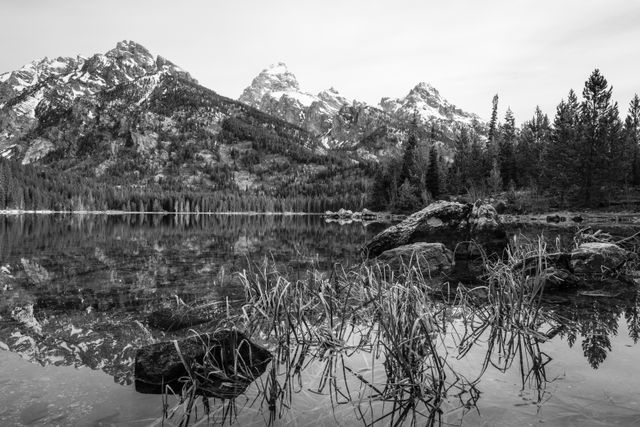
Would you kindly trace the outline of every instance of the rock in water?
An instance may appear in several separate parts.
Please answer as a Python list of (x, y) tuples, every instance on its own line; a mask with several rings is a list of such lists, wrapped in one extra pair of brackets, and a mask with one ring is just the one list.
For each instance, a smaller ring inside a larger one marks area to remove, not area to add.
[(422, 272), (425, 277), (432, 277), (441, 273), (447, 273), (451, 271), (455, 263), (452, 251), (448, 249), (441, 243), (434, 243), (420, 242), (401, 246), (388, 250), (378, 256), (378, 260), (389, 263), (392, 268), (398, 268), (403, 263), (407, 266), (411, 261), (413, 266), (419, 266)]
[(376, 257), (387, 250), (412, 243), (429, 240), (433, 241), (435, 235), (444, 235), (448, 237), (451, 233), (458, 233), (468, 228), (467, 219), (473, 207), (469, 204), (464, 204), (453, 202), (438, 201), (411, 215), (400, 223), (388, 228), (377, 235), (364, 247), (369, 257)]
[[(615, 285), (621, 285), (628, 287), (628, 279), (623, 268), (628, 261), (636, 260), (637, 256), (613, 243), (602, 242), (583, 243), (577, 248), (570, 252), (561, 252), (545, 255), (544, 257), (532, 256), (515, 265), (514, 270), (520, 270), (522, 274), (532, 276), (539, 274), (545, 283), (545, 291), (565, 290), (574, 289), (578, 287), (582, 289), (605, 285), (608, 289)], [(596, 296), (596, 291), (589, 296)]]
[(217, 319), (223, 318), (224, 314), (219, 312), (215, 306), (201, 308), (182, 305), (177, 307), (162, 307), (150, 313), (147, 318), (148, 324), (153, 328), (165, 331), (174, 331), (191, 327)]
[(369, 257), (376, 257), (387, 250), (412, 243), (421, 242), (451, 242), (453, 247), (459, 242), (478, 238), (482, 242), (498, 243), (503, 247), (506, 242), (506, 237), (497, 213), (491, 205), (478, 203), (474, 205), (455, 202), (437, 201), (418, 212), (414, 213), (403, 221), (383, 231), (377, 235), (363, 248)]
[(484, 233), (492, 233), (501, 229), (501, 223), (496, 209), (492, 205), (479, 202), (475, 202), (468, 219), (471, 233), (475, 234)]
[(575, 250), (571, 253), (570, 264), (570, 268), (573, 273), (577, 275), (590, 275), (606, 273), (608, 270), (615, 271), (621, 267), (635, 255), (620, 247), (613, 243), (599, 242), (590, 242), (588, 243), (583, 243)]
[(566, 220), (566, 218), (562, 216), (556, 214), (554, 215), (548, 215), (546, 218), (546, 222), (551, 223), (556, 223), (565, 222)]
[[(199, 392), (209, 397), (232, 398), (242, 393), (253, 380), (263, 374), (272, 356), (269, 351), (249, 340), (242, 332), (224, 330), (213, 333), (195, 336), (178, 341), (162, 342), (143, 347), (137, 351), (135, 359), (135, 383), (136, 391), (144, 393), (161, 393), (169, 387), (178, 394), (184, 384), (180, 380), (189, 376), (189, 370), (197, 378)], [(189, 369), (183, 364), (183, 358)]]

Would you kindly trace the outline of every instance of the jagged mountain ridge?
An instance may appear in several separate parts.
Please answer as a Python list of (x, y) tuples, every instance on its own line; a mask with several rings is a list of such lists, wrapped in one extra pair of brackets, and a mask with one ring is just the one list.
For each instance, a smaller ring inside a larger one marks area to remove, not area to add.
[[(144, 188), (155, 184), (168, 191), (243, 191), (274, 198), (340, 196), (359, 201), (373, 175), (373, 163), (397, 151), (406, 137), (411, 125), (410, 111), (415, 111), (417, 105), (443, 105), (441, 123), (454, 123), (465, 114), (444, 101), (430, 87), (420, 87), (402, 100), (386, 100), (386, 109), (347, 99), (331, 88), (315, 95), (304, 92), (283, 63), (256, 79), (243, 95), (244, 103), (224, 97), (200, 85), (185, 71), (136, 43), (124, 41), (106, 53), (89, 57), (46, 59), (31, 63), (19, 70), (0, 75), (0, 156), (26, 164), (43, 165), (55, 171), (65, 171), (110, 185)], [(422, 123), (423, 141), (429, 141), (429, 128)], [(441, 141), (447, 142), (447, 129), (441, 126)], [(258, 97), (262, 104), (251, 106)]]
[(464, 111), (444, 99), (434, 87), (425, 83), (419, 83), (403, 98), (383, 98), (377, 106), (373, 106), (343, 97), (333, 88), (314, 95), (302, 90), (294, 74), (290, 72), (285, 64), (280, 62), (263, 70), (244, 91), (239, 98), (240, 101), (299, 126), (320, 137), (325, 148), (341, 148), (356, 149), (373, 152), (382, 148), (392, 146), (405, 138), (408, 127), (415, 115), (421, 127), (428, 128), (434, 125), (438, 130), (440, 140), (449, 141), (453, 139), (456, 131), (459, 127), (468, 127), (480, 131), (483, 125), (479, 116)]
[(103, 90), (146, 77), (157, 80), (161, 75), (170, 75), (179, 76), (195, 82), (188, 73), (160, 56), (155, 57), (143, 46), (131, 41), (122, 41), (113, 49), (103, 54), (96, 54), (88, 58), (80, 56), (73, 58), (69, 57), (47, 58), (29, 63), (18, 70), (0, 75), (0, 151), (7, 158), (7, 142), (23, 134), (37, 123), (36, 111), (69, 108), (76, 98), (90, 97)]
[(318, 138), (301, 128), (239, 102), (222, 96), (200, 85), (187, 73), (160, 57), (154, 57), (143, 47), (133, 42), (121, 42), (115, 50), (84, 60), (45, 60), (33, 63), (15, 72), (3, 74), (0, 120), (0, 155), (27, 164), (36, 164), (97, 179), (108, 184), (143, 186), (157, 184), (169, 189), (186, 187), (206, 191), (248, 190), (274, 197), (337, 194), (334, 188), (338, 183), (354, 194), (363, 192), (367, 177), (359, 165), (363, 162), (355, 156), (336, 155), (321, 149)]
[[(244, 91), (238, 100), (284, 120), (297, 125), (319, 136), (325, 135), (331, 127), (332, 118), (338, 114), (341, 108), (353, 102), (340, 95), (338, 91), (332, 87), (315, 95), (301, 90), (295, 75), (288, 70), (287, 65), (281, 62), (271, 66), (260, 73)], [(326, 143), (326, 148), (330, 148)]]

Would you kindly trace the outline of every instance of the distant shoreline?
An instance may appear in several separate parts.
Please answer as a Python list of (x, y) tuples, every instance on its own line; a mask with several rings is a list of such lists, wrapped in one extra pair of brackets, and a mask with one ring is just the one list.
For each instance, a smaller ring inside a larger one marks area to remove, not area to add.
[(7, 210), (0, 210), (0, 215), (8, 216), (11, 215), (24, 215), (28, 214), (45, 215), (59, 214), (82, 215), (137, 215), (141, 214), (148, 215), (282, 215), (286, 216), (299, 215), (324, 215), (323, 213), (315, 212), (270, 212), (246, 211), (194, 212), (179, 212), (153, 211), (131, 211), (111, 210), (101, 211), (103, 210), (69, 211), (45, 210), (27, 210), (9, 209)]

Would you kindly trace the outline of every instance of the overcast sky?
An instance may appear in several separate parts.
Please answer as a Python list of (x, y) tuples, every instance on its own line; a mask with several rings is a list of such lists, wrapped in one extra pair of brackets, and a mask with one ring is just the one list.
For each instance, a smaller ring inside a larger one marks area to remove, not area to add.
[(431, 83), (451, 102), (486, 119), (490, 114), (492, 95), (499, 93), (501, 117), (510, 105), (519, 123), (530, 118), (537, 104), (552, 117), (559, 101), (573, 88), (580, 94), (586, 78), (597, 66), (614, 88), (614, 97), (625, 115), (633, 93), (640, 92), (640, 2), (627, 0), (443, 1), (251, 0), (221, 1), (111, 0), (99, 2), (79, 0), (0, 0), (1, 26), (0, 73), (18, 68), (27, 62), (44, 57), (88, 55), (109, 50), (120, 40), (129, 39), (145, 45), (152, 53), (162, 55), (188, 71), (202, 84), (225, 96), (236, 98), (258, 73), (269, 64), (284, 61), (296, 76), (303, 89), (315, 93), (332, 85), (345, 96), (376, 104), (382, 96), (402, 97), (419, 81)]

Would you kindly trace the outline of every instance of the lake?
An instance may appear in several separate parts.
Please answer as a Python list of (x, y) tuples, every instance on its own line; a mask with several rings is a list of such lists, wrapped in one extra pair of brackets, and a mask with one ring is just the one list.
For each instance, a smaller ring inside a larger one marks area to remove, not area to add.
[[(386, 224), (329, 223), (317, 215), (203, 215), (197, 216), (23, 215), (0, 217), (0, 265), (5, 267), (0, 307), (0, 425), (162, 425), (163, 397), (134, 391), (132, 365), (136, 349), (151, 342), (187, 336), (188, 330), (164, 332), (148, 325), (148, 313), (179, 300), (187, 304), (216, 300), (226, 310), (240, 310), (245, 296), (235, 274), (268, 259), (294, 279), (314, 268), (328, 273), (334, 268), (361, 262), (360, 247)], [(423, 398), (412, 418), (402, 418), (407, 403), (380, 392), (372, 398), (372, 389), (389, 388), (385, 353), (363, 348), (345, 351), (294, 348), (234, 401), (211, 400), (210, 423), (236, 421), (241, 425), (265, 425), (273, 418), (276, 425), (327, 425), (390, 424), (391, 420), (477, 425), (531, 425), (543, 422), (549, 425), (635, 425), (640, 423), (640, 347), (640, 299), (635, 288), (606, 297), (555, 294), (540, 305), (536, 330), (498, 328), (487, 320), (482, 308), (461, 319), (454, 302), (435, 301), (432, 309), (443, 311), (443, 327), (435, 340), (446, 366), (446, 394), (437, 406)], [(511, 229), (510, 233), (532, 236), (545, 231), (549, 238), (570, 242), (573, 229), (532, 226)], [(11, 318), (14, 308), (32, 305), (37, 324), (17, 323)], [(266, 398), (275, 379), (289, 387), (275, 403)], [(356, 342), (363, 332), (356, 330), (345, 338), (345, 343)], [(629, 228), (612, 228), (614, 233), (629, 234)], [(201, 409), (197, 422), (207, 424)]]

